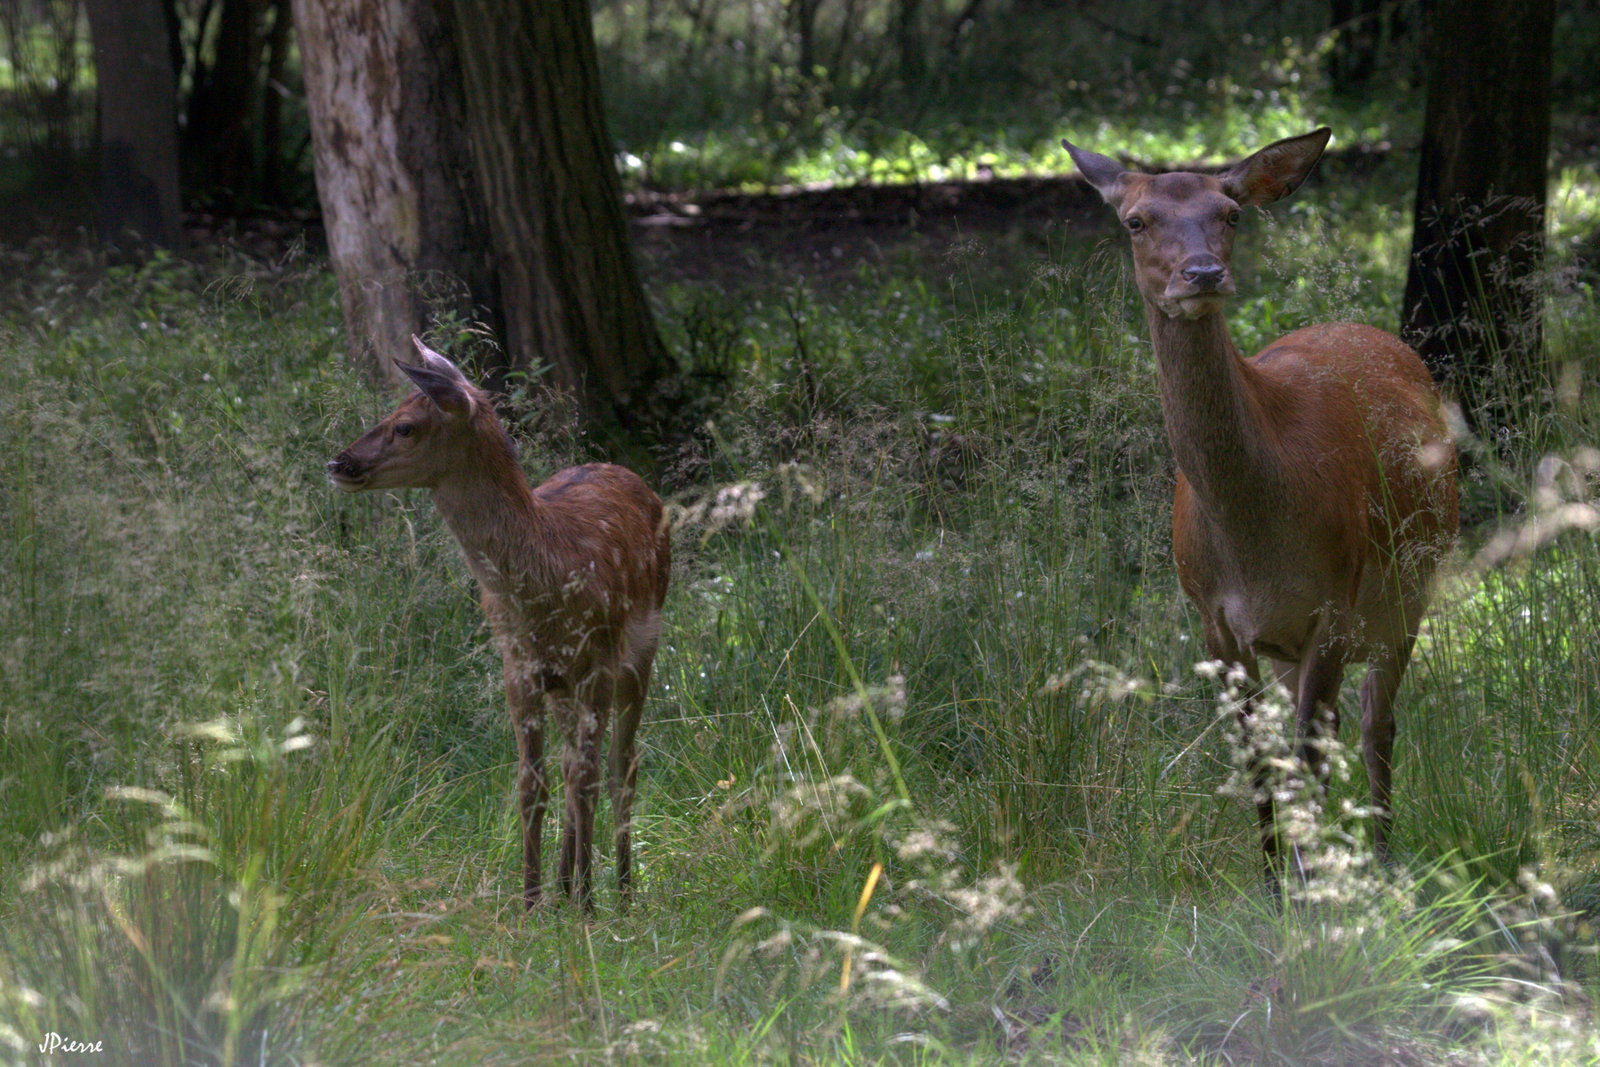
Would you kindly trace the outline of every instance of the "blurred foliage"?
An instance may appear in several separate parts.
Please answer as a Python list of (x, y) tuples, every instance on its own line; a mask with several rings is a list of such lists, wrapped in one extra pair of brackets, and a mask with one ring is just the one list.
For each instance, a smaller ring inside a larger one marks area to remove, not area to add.
[[(1066, 133), (1112, 145), (1137, 160), (1187, 162), (1200, 142), (1219, 159), (1317, 123), (1332, 124), (1342, 144), (1414, 140), (1420, 125), (1422, 5), (1414, 0), (1379, 6), (1384, 32), (1376, 36), (1371, 68), (1359, 85), (1334, 93), (1328, 71), (1343, 28), (1332, 28), (1323, 4), (1143, 2), (1114, 9), (1050, 0), (823, 0), (784, 5), (758, 0), (598, 0), (596, 27), (612, 125), (625, 173), (640, 185), (670, 188), (835, 181), (928, 180), (1069, 169), (1057, 142)], [(1600, 84), (1592, 59), (1600, 15), (1590, 3), (1561, 2), (1556, 47), (1556, 111), (1587, 115)], [(1592, 159), (1600, 133), (1591, 118), (1557, 123), (1557, 159)]]
[[(315, 206), (308, 123), (286, 0), (138, 0), (164, 4), (172, 34), (171, 49), (178, 89), (176, 120), (183, 140), (185, 199), (192, 205), (237, 208)], [(64, 231), (90, 223), (96, 168), (96, 73), (85, 0), (0, 0), (0, 196), (24, 209), (0, 221), (0, 238)], [(222, 129), (238, 124), (247, 130), (240, 153), (219, 160), (216, 145)], [(241, 34), (243, 47), (223, 47)]]
[(58, 155), (88, 144), (94, 134), (93, 108), (84, 106), (83, 93), (90, 63), (87, 24), (80, 0), (0, 0), (0, 150), (11, 156), (25, 149), (41, 154)]
[[(1069, 169), (1058, 139), (1069, 133), (1148, 161), (1187, 161), (1200, 143), (1219, 158), (1320, 122), (1335, 125), (1341, 145), (1411, 140), (1420, 124), (1421, 0), (1380, 5), (1384, 28), (1363, 81), (1336, 94), (1329, 83), (1332, 56), (1350, 27), (1332, 28), (1323, 4), (1140, 2), (1113, 10), (1058, 0), (595, 0), (594, 13), (609, 117), (622, 173), (633, 186), (674, 189), (829, 182), (958, 180)], [(289, 9), (275, 0), (173, 0), (173, 55), (178, 68), (180, 126), (186, 134), (186, 197), (233, 208), (267, 205), (315, 207), (308, 125), (292, 36), (282, 37)], [(87, 218), (93, 168), (94, 74), (83, 0), (0, 0), (0, 194), (42, 213)], [(1600, 42), (1600, 10), (1585, 0), (1559, 2), (1555, 78), (1557, 163), (1593, 162), (1600, 143), (1600, 69), (1591, 61)], [(231, 97), (253, 120), (250, 173), (218, 181), (207, 145), (219, 84), (250, 85)], [(255, 68), (229, 72), (220, 37), (248, 32), (250, 48), (225, 50)]]

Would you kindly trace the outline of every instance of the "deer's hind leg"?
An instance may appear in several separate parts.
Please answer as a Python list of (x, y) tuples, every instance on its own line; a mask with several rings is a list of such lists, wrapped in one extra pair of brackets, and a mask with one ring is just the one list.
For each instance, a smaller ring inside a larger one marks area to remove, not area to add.
[(558, 875), (562, 892), (575, 900), (587, 911), (593, 911), (592, 867), (594, 826), (600, 783), (599, 745), (607, 725), (614, 686), (609, 672), (597, 672), (575, 693), (570, 691), (553, 700), (557, 722), (563, 738), (562, 765), (564, 789), (564, 811), (561, 852)]
[(1374, 855), (1381, 862), (1388, 860), (1388, 841), (1393, 822), (1391, 806), (1393, 748), (1395, 736), (1394, 699), (1409, 661), (1414, 639), (1408, 636), (1397, 649), (1372, 661), (1361, 688), (1362, 719), (1361, 724), (1363, 759), (1368, 776), (1370, 801), (1373, 808), (1372, 833)]
[(633, 628), (627, 655), (620, 670), (616, 690), (616, 719), (610, 746), (607, 776), (614, 822), (613, 837), (619, 898), (624, 905), (630, 900), (632, 888), (631, 825), (633, 804), (636, 794), (638, 762), (635, 740), (641, 718), (659, 638), (660, 618), (658, 613), (653, 613)]

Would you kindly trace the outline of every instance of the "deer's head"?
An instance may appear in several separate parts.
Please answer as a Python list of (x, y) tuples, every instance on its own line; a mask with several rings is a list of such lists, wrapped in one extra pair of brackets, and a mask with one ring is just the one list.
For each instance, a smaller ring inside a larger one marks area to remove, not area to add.
[(413, 336), (421, 364), (395, 363), (417, 387), (397, 408), (327, 464), (328, 476), (334, 485), (347, 492), (394, 488), (432, 488), (473, 460), (473, 436), (483, 429), (473, 424), (484, 419), (493, 420), (496, 435), (501, 434), (488, 398), (468, 381), (455, 364)]
[(1082, 174), (1116, 212), (1133, 244), (1136, 283), (1146, 302), (1171, 318), (1196, 318), (1221, 312), (1226, 297), (1236, 292), (1231, 270), (1233, 240), (1243, 207), (1268, 204), (1288, 195), (1303, 182), (1322, 154), (1332, 132), (1325, 127), (1304, 135), (1275, 142), (1216, 175), (1187, 172), (1152, 174), (1129, 171), (1110, 158), (1062, 142)]

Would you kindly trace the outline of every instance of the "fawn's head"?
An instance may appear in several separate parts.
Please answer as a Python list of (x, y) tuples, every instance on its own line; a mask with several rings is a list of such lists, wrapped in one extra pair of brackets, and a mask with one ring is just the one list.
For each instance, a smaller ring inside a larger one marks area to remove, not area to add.
[(1236, 292), (1231, 271), (1231, 251), (1242, 207), (1266, 205), (1288, 195), (1303, 182), (1322, 154), (1332, 132), (1326, 126), (1303, 136), (1279, 140), (1216, 175), (1185, 172), (1150, 174), (1129, 171), (1110, 158), (1062, 142), (1082, 174), (1117, 213), (1133, 244), (1136, 282), (1146, 301), (1169, 317), (1194, 319), (1221, 311), (1226, 297)]
[(497, 441), (504, 437), (487, 396), (470, 383), (452, 361), (428, 348), (420, 339), (412, 337), (422, 361), (420, 365), (395, 362), (417, 387), (397, 408), (326, 465), (332, 484), (347, 492), (396, 488), (436, 488), (442, 480), (474, 463), (481, 450), (480, 435), (491, 431)]

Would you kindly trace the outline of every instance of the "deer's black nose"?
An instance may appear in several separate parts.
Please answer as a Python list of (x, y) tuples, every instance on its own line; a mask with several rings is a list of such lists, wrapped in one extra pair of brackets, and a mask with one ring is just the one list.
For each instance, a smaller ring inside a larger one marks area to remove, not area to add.
[(1203, 291), (1215, 291), (1221, 289), (1227, 277), (1227, 268), (1220, 264), (1204, 264), (1186, 267), (1182, 271), (1182, 277), (1190, 284)]
[(326, 468), (329, 476), (350, 478), (359, 476), (361, 472), (358, 464), (352, 462), (346, 454), (341, 454), (328, 462)]

